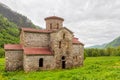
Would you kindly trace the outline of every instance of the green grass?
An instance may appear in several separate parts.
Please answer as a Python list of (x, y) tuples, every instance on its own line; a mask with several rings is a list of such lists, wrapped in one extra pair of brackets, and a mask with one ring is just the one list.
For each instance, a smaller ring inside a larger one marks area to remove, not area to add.
[(120, 57), (87, 57), (85, 61), (84, 62), (84, 66), (82, 67), (72, 69), (60, 70), (44, 71), (36, 72), (32, 72), (26, 73), (23, 71), (6, 72), (5, 73), (4, 67), (5, 61), (4, 63), (4, 58), (1, 58), (0, 61), (0, 80), (120, 80)]

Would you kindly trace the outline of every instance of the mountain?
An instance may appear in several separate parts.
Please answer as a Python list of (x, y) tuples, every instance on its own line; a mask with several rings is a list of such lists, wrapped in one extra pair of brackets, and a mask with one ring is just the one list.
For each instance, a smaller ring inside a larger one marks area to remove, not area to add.
[(14, 44), (15, 43), (19, 43), (19, 30), (16, 24), (15, 24), (11, 22), (6, 18), (1, 15), (0, 16), (0, 48), (3, 48), (4, 44), (13, 43)]
[(15, 42), (15, 44), (18, 43), (19, 43), (19, 30), (16, 24), (15, 24), (11, 22), (6, 18), (1, 15), (0, 16), (0, 57), (4, 57), (4, 48), (3, 50), (4, 44), (9, 44), (7, 43), (11, 44), (10, 43), (14, 44)]
[(96, 45), (88, 47), (89, 48), (95, 48), (102, 49), (106, 47), (106, 44), (101, 44), (103, 45)]
[(28, 18), (12, 10), (7, 6), (1, 3), (0, 4), (0, 15), (1, 13), (4, 17), (8, 18), (8, 20), (15, 23), (16, 25), (17, 23), (17, 26), (21, 27), (25, 27), (38, 28), (38, 26), (34, 25)]
[(120, 36), (118, 37), (112, 41), (108, 43), (105, 47), (105, 48), (112, 47), (116, 47), (120, 46)]
[(4, 48), (4, 44), (15, 44), (19, 43), (19, 39), (20, 41), (19, 37), (20, 31), (19, 33), (19, 28), (22, 27), (37, 28), (41, 28), (35, 25), (26, 17), (18, 13), (13, 11), (7, 6), (1, 3), (0, 4), (0, 57), (4, 57), (4, 52), (5, 54)]
[(96, 45), (88, 47), (86, 48), (96, 48), (101, 49), (111, 47), (116, 47), (120, 46), (120, 36), (118, 37), (112, 41), (108, 43), (100, 45)]

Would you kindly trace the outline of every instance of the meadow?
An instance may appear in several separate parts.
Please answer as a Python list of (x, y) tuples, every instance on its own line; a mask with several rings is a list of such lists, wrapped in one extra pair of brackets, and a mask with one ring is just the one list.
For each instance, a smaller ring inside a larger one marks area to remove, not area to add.
[(76, 68), (61, 70), (56, 70), (44, 71), (30, 72), (26, 73), (23, 71), (6, 72), (4, 68), (5, 62), (4, 58), (0, 58), (0, 80), (120, 80), (120, 57), (115, 57), (112, 56), (108, 57), (87, 57), (84, 62), (84, 66)]

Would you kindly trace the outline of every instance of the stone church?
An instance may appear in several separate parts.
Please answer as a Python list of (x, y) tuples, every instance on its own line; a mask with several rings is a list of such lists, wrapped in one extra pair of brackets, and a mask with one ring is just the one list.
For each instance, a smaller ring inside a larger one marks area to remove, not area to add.
[(67, 28), (65, 27), (63, 27), (63, 23), (64, 19), (56, 16), (52, 16), (45, 18), (46, 24), (46, 29), (40, 30), (41, 29), (25, 28), (21, 28), (20, 31), (21, 31), (20, 36), (20, 44), (5, 44), (4, 47), (5, 51), (6, 67), (5, 67), (7, 71), (11, 71), (23, 69), (25, 71), (34, 71), (43, 70), (60, 69), (64, 69), (69, 68), (82, 66), (83, 65), (84, 55), (84, 44), (79, 41), (78, 38), (75, 38), (73, 32)]

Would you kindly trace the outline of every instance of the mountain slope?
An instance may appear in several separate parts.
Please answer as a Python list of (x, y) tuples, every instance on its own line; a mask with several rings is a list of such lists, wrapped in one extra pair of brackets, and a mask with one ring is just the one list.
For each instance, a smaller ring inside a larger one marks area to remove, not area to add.
[(4, 17), (8, 18), (8, 20), (15, 23), (16, 24), (18, 25), (16, 26), (23, 27), (27, 27), (36, 28), (37, 27), (38, 29), (38, 26), (34, 25), (28, 18), (18, 13), (13, 11), (7, 6), (1, 3), (0, 4), (0, 15), (1, 13)]
[(96, 48), (101, 49), (111, 47), (116, 47), (120, 46), (120, 36), (118, 37), (112, 41), (108, 43), (100, 45), (96, 45), (88, 47), (89, 48)]
[(4, 57), (4, 48), (3, 50), (4, 44), (10, 44), (13, 43), (11, 44), (18, 43), (19, 43), (19, 30), (16, 24), (15, 24), (11, 22), (6, 18), (1, 15), (0, 16), (0, 57)]
[(106, 44), (101, 44), (103, 45), (96, 45), (88, 47), (89, 48), (96, 48), (101, 49), (106, 47)]
[(112, 47), (116, 47), (120, 46), (120, 36), (118, 37), (106, 45), (105, 48)]
[(0, 15), (0, 48), (3, 48), (4, 44), (11, 43), (18, 43), (19, 41), (19, 28), (18, 30), (17, 25), (9, 21), (8, 20), (8, 19)]

